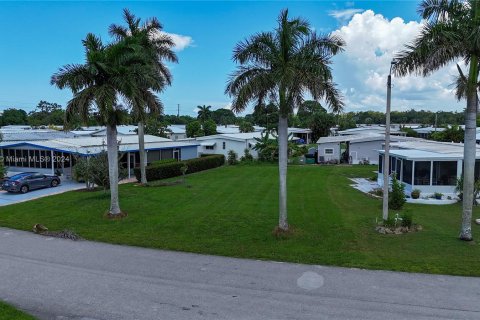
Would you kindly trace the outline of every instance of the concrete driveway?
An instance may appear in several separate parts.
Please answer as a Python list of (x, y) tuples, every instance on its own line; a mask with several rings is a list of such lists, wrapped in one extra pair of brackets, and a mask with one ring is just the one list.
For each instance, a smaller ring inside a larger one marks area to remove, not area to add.
[(31, 233), (0, 228), (0, 298), (42, 319), (49, 320), (91, 320), (226, 319), (251, 320), (274, 319), (390, 319), (480, 319), (480, 278), (459, 277), (365, 270), (249, 260), (146, 249), (83, 241), (78, 242), (40, 236)]
[(1, 190), (0, 193), (0, 206), (3, 206), (17, 203), (31, 200), (51, 195), (84, 188), (86, 184), (76, 182), (71, 180), (62, 180), (61, 184), (54, 188), (46, 188), (29, 191), (29, 192), (25, 194), (17, 193), (9, 193), (5, 191)]

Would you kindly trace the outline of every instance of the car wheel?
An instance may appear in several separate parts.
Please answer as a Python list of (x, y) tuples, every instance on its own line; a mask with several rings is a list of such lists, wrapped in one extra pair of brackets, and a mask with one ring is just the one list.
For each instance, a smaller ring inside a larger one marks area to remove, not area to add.
[(58, 185), (58, 181), (56, 180), (52, 180), (51, 185), (51, 187), (57, 187)]
[(24, 194), (28, 192), (29, 191), (29, 187), (25, 185), (23, 186), (22, 186), (20, 190), (22, 194), (23, 193)]

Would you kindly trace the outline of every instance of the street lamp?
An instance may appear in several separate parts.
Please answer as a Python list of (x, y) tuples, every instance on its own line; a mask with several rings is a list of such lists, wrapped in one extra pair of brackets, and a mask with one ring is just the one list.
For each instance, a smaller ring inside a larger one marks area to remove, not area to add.
[(396, 64), (395, 60), (392, 60), (388, 77), (387, 82), (387, 92), (386, 115), (386, 120), (385, 141), (383, 171), (383, 220), (388, 220), (388, 212), (389, 190), (389, 167), (390, 161), (389, 157), (390, 141), (390, 120), (391, 98), (391, 86), (392, 88), (391, 79), (392, 67)]

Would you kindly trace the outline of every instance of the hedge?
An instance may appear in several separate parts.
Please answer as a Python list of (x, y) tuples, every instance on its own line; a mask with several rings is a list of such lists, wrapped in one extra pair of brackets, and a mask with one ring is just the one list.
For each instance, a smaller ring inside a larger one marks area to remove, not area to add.
[[(169, 178), (178, 176), (182, 175), (181, 168), (186, 164), (188, 169), (187, 170), (187, 174), (193, 173), (197, 172), (222, 166), (225, 162), (225, 158), (224, 155), (209, 155), (209, 156), (182, 161), (177, 162), (155, 163), (146, 167), (146, 175), (147, 181), (151, 181)], [(140, 168), (135, 168), (134, 173), (138, 181), (141, 181), (140, 172)]]

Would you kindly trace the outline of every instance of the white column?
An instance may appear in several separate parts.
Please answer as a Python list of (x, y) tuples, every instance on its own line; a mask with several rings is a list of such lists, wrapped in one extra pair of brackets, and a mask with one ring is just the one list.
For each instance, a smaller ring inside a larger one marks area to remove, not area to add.
[(131, 171), (130, 164), (130, 152), (128, 152), (127, 155), (127, 160), (128, 176), (129, 180), (131, 177), (131, 173), (130, 169)]
[(412, 160), (412, 185), (411, 183), (412, 187), (412, 191), (414, 189), (414, 185), (415, 169), (415, 161)]
[(433, 161), (431, 161), (431, 165), (430, 176), (430, 186), (434, 185), (433, 184)]
[(51, 150), (51, 167), (52, 175), (56, 174), (55, 173), (54, 164), (54, 152), (55, 151)]
[(457, 163), (457, 178), (460, 178), (462, 176), (463, 172), (463, 160), (458, 160)]

